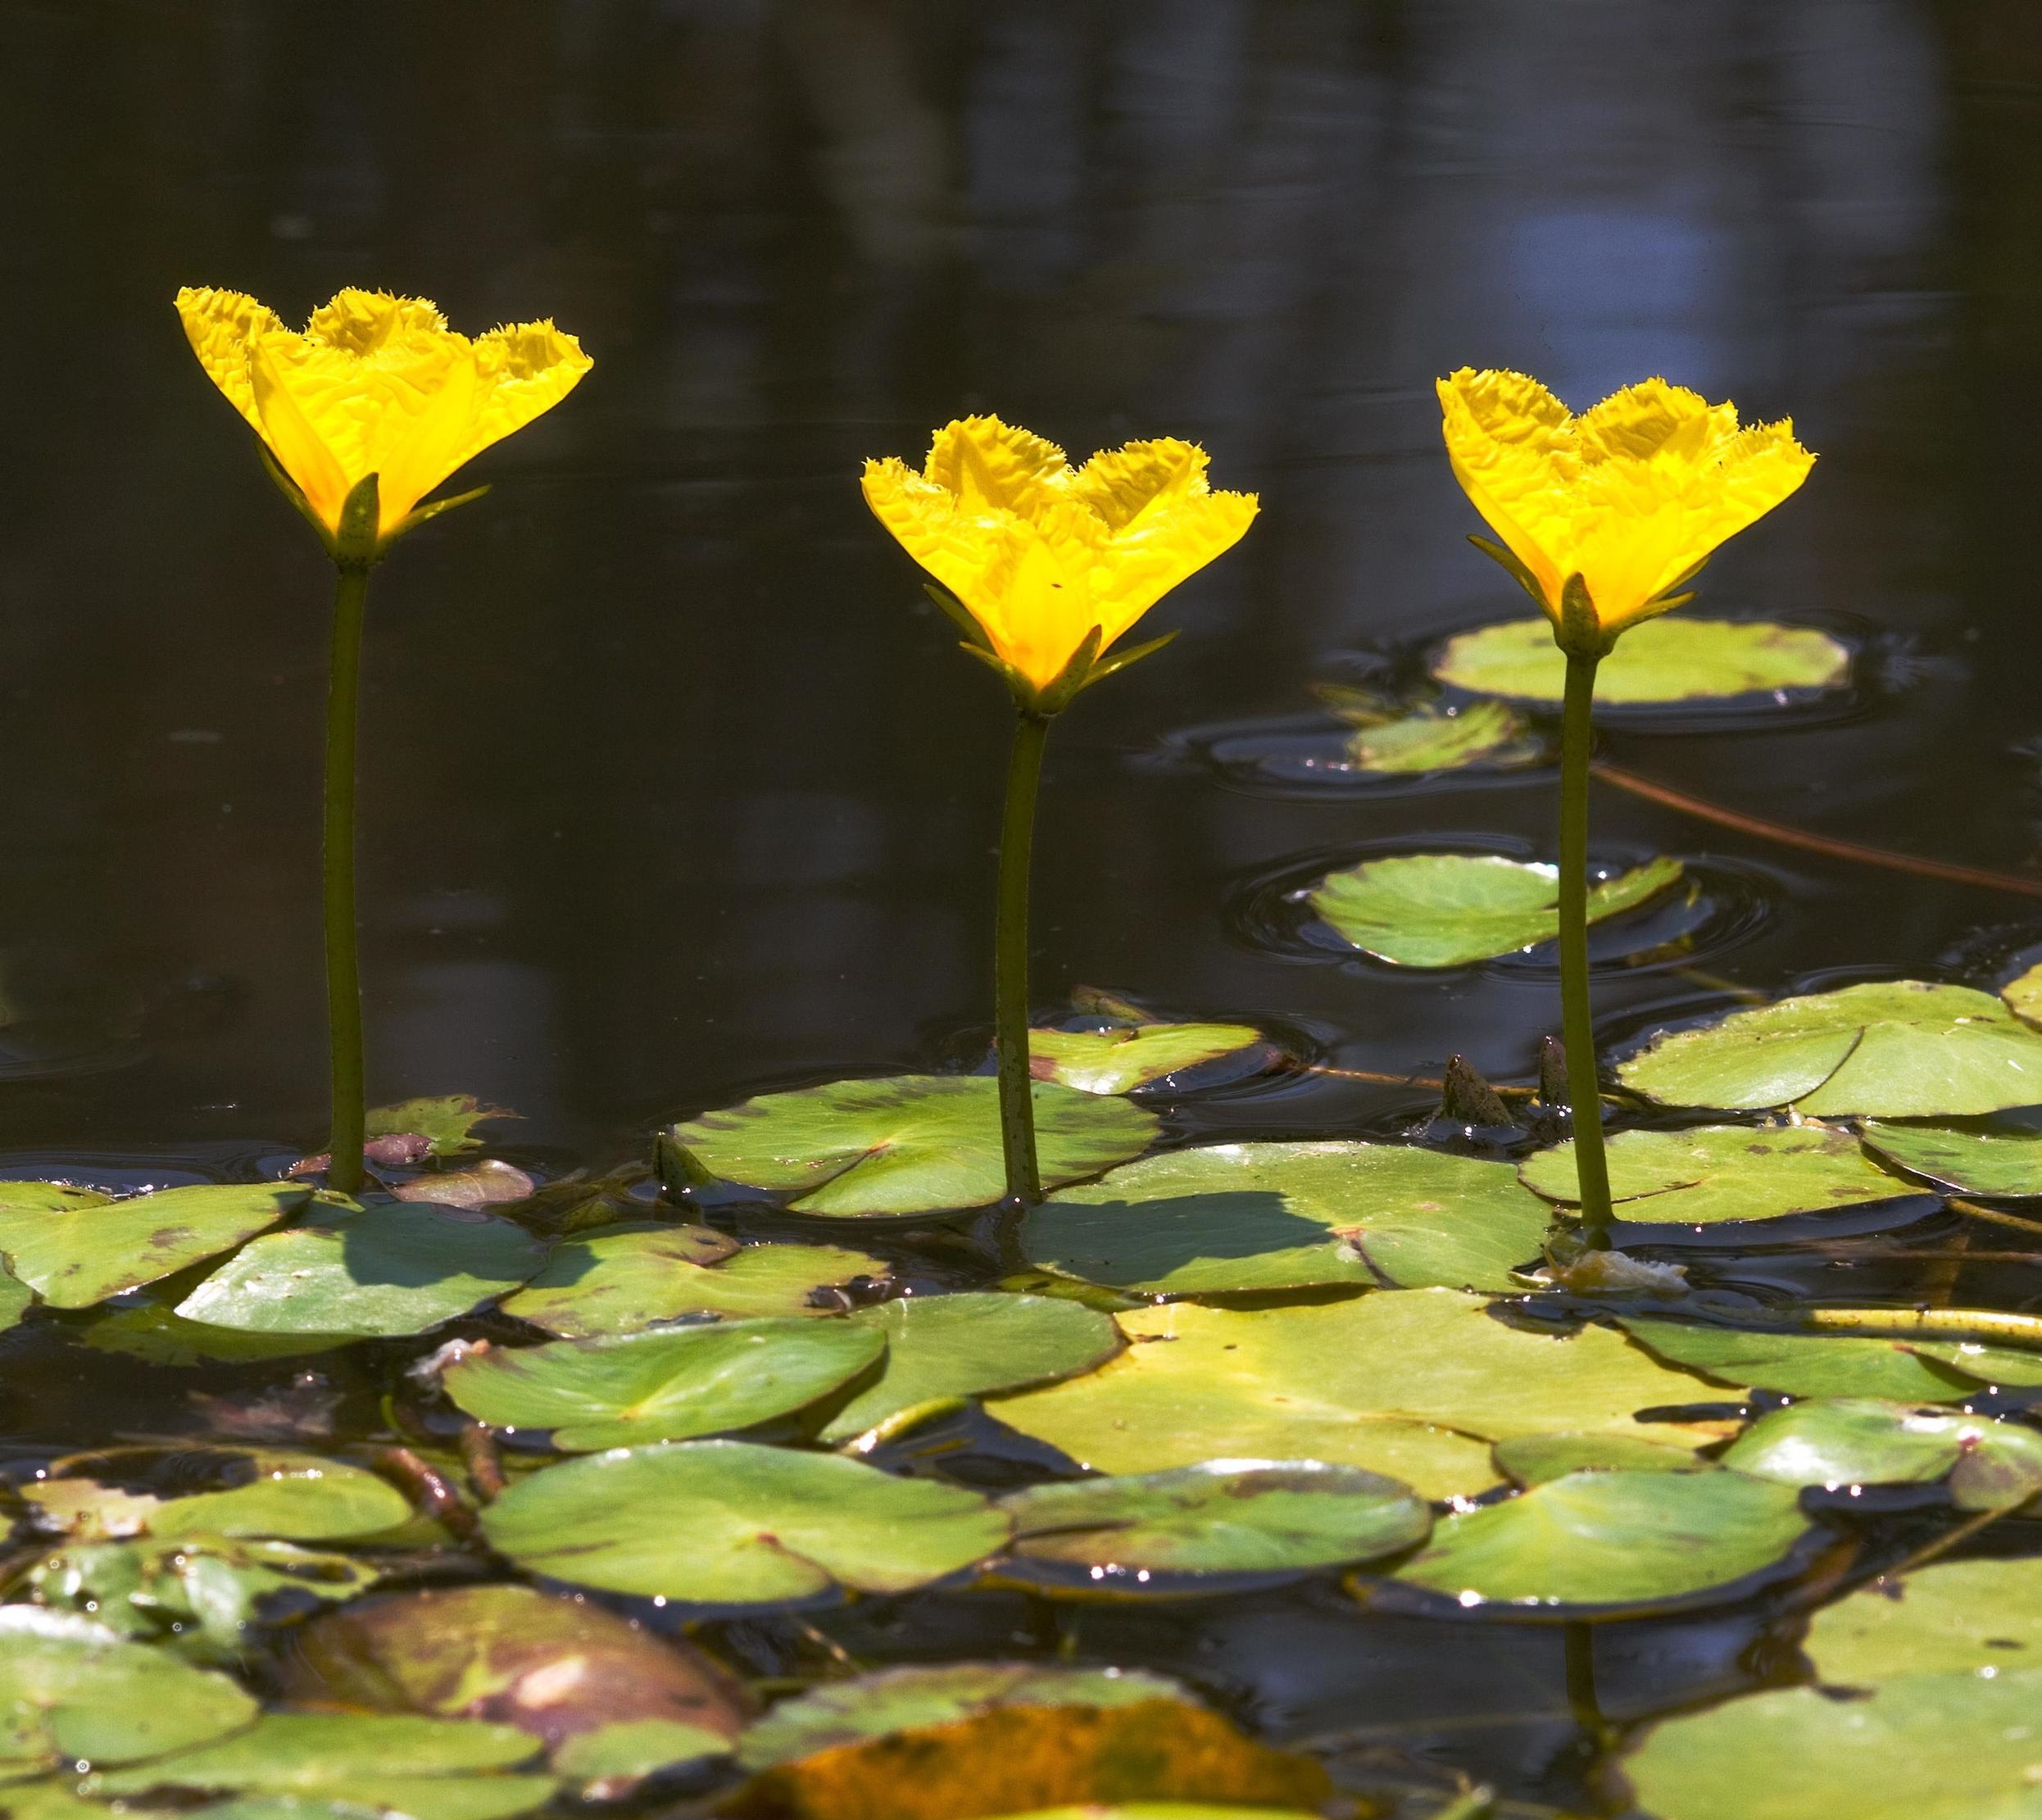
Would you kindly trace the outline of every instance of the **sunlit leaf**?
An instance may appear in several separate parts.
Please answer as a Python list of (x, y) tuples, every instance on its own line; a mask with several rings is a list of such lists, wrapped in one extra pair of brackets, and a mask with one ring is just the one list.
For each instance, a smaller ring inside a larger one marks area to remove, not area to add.
[(1906, 1124), (1870, 1119), (1863, 1127), (1863, 1142), (1899, 1167), (1959, 1193), (1999, 1198), (2042, 1196), (2042, 1131), (2026, 1130), (1997, 1132), (1933, 1124)]
[(1552, 1433), (1518, 1436), (1498, 1441), (1492, 1450), (1495, 1463), (1503, 1472), (1522, 1486), (1536, 1486), (1581, 1471), (1689, 1472), (1715, 1469), (1715, 1462), (1686, 1449), (1624, 1435)]
[(1768, 1413), (1721, 1455), (1724, 1466), (1787, 1485), (1835, 1486), (1878, 1483), (1929, 1483), (1943, 1478), (1962, 1463), (1974, 1462), (1994, 1468), (1995, 1495), (1972, 1498), (1957, 1488), (1959, 1507), (2008, 1509), (2042, 1488), (2042, 1434), (2017, 1424), (1865, 1398), (1808, 1399)]
[(1154, 1023), (1091, 1031), (1032, 1030), (1029, 1035), (1030, 1065), (1035, 1078), (1093, 1093), (1120, 1095), (1259, 1045), (1262, 1034), (1253, 1025), (1195, 1023)]
[(1875, 1581), (1814, 1613), (1802, 1645), (1822, 1681), (1832, 1686), (1861, 1686), (1910, 1674), (2042, 1668), (2042, 1558), (1935, 1562), (1895, 1579)]
[[(2001, 1347), (1896, 1340), (1854, 1335), (1753, 1331), (1649, 1317), (1624, 1317), (1622, 1324), (1637, 1339), (1662, 1357), (1728, 1384), (1799, 1396), (1866, 1396), (1908, 1403), (1958, 1403), (1978, 1394), (1983, 1382), (2002, 1367), (2024, 1374), (2035, 1371), (2036, 1356)], [(2027, 1374), (2006, 1379), (2015, 1384), (2035, 1381)]]
[(1538, 762), (1544, 755), (1542, 743), (1531, 733), (1522, 718), (1501, 701), (1485, 701), (1442, 710), (1427, 704), (1400, 713), (1364, 707), (1362, 700), (1329, 689), (1319, 693), (1336, 714), (1356, 725), (1346, 744), (1350, 761), (1360, 769), (1386, 774), (1423, 774), (1478, 765), (1507, 769)]
[(22, 1496), (46, 1513), (53, 1525), (90, 1537), (145, 1532), (156, 1537), (262, 1537), (304, 1542), (365, 1536), (393, 1528), (408, 1520), (411, 1508), (400, 1491), (365, 1468), (308, 1453), (275, 1449), (219, 1447), (207, 1450), (213, 1476), (223, 1482), (221, 1488), (166, 1496), (134, 1493), (93, 1475), (132, 1481), (150, 1468), (190, 1468), (170, 1450), (134, 1449), (79, 1458), (22, 1486)]
[(368, 1138), (412, 1133), (429, 1139), (431, 1155), (444, 1157), (468, 1154), (481, 1148), (481, 1140), (474, 1134), (479, 1125), (494, 1120), (517, 1119), (520, 1115), (506, 1109), (488, 1105), (470, 1095), (452, 1095), (420, 1097), (368, 1110), (365, 1132)]
[[(1630, 629), (1599, 667), (1597, 701), (1612, 706), (1686, 702), (1835, 688), (1850, 679), (1851, 654), (1842, 642), (1818, 631), (1763, 622), (1733, 623), (1681, 615), (1650, 619)], [(1432, 674), (1441, 682), (1482, 693), (1558, 705), (1564, 696), (1565, 663), (1547, 620), (1533, 618), (1486, 627), (1448, 640), (1432, 662)]]

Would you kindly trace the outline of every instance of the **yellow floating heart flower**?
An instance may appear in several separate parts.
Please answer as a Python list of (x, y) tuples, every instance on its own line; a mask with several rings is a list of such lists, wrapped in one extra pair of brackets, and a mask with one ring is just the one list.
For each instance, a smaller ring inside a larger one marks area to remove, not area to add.
[(379, 538), (386, 539), (402, 527), (421, 498), (473, 457), (541, 415), (566, 395), (592, 365), (575, 339), (546, 321), (499, 328), (474, 339), (451, 330), (432, 302), (349, 288), (314, 312), (302, 333), (288, 329), (273, 311), (249, 297), (226, 290), (185, 288), (175, 304), (192, 346), (209, 376), (252, 425), (329, 538), (338, 534), (343, 505), (357, 483), (378, 475)]
[[(1816, 459), (1795, 439), (1790, 420), (1740, 429), (1736, 410), (1654, 377), (1614, 393), (1577, 418), (1540, 382), (1513, 371), (1463, 369), (1437, 383), (1447, 450), (1456, 478), (1504, 548), (1482, 545), (1516, 574), (1568, 643), (1570, 617), (1586, 616), (1580, 635), (1603, 647), (1625, 628), (1690, 598), (1674, 592), (1722, 544), (1795, 492)], [(1577, 578), (1572, 614), (1568, 613), (1569, 583)]]
[(920, 474), (897, 459), (867, 462), (862, 487), (870, 509), (913, 558), (955, 597), (982, 633), (988, 652), (1038, 696), (1055, 683), (1089, 643), (1093, 659), (1121, 638), (1164, 593), (1237, 542), (1259, 510), (1255, 495), (1209, 490), (1205, 451), (1171, 438), (1129, 443), (1071, 470), (1060, 448), (991, 415), (955, 420), (937, 433)]

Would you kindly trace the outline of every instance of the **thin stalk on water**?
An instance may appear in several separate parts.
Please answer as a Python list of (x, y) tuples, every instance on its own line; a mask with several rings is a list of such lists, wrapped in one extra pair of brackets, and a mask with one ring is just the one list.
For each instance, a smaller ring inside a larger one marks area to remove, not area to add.
[(1587, 937), (1588, 787), (1592, 737), (1591, 710), (1599, 656), (1568, 653), (1563, 718), (1558, 909), (1563, 1039), (1581, 1222), (1590, 1242), (1606, 1246), (1613, 1212), (1604, 1141), (1590, 990)]
[(1049, 718), (1024, 709), (1018, 714), (1009, 764), (999, 860), (996, 933), (996, 1039), (1003, 1159), (1008, 1201), (1032, 1207), (1041, 1196), (1035, 1137), (1029, 1048), (1029, 908), (1033, 828)]
[(331, 1187), (352, 1196), (363, 1188), (365, 1105), (356, 883), (356, 755), (360, 678), (369, 571), (366, 562), (340, 561), (337, 570), (325, 740), (322, 856), (324, 949), (331, 1075), (331, 1120), (328, 1179)]

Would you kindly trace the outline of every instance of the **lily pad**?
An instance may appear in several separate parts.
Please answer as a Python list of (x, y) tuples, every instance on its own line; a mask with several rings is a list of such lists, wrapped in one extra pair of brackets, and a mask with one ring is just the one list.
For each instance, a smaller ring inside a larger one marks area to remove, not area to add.
[(616, 1450), (547, 1468), (515, 1484), (484, 1511), (483, 1523), (492, 1545), (528, 1570), (579, 1585), (699, 1604), (737, 1605), (806, 1600), (840, 1586), (874, 1592), (901, 1592), (957, 1572), (1005, 1545), (1010, 1527), (1005, 1516), (975, 1494), (935, 1482), (892, 1477), (854, 1460), (724, 1440)]
[(813, 1316), (842, 1311), (816, 1300), (817, 1291), (864, 1277), (884, 1278), (886, 1263), (864, 1253), (828, 1246), (767, 1243), (743, 1246), (706, 1227), (633, 1223), (595, 1228), (562, 1242), (529, 1285), (503, 1302), (504, 1311), (569, 1338), (638, 1332), (656, 1323), (704, 1313), (728, 1317)]
[(157, 1364), (184, 1368), (210, 1361), (246, 1363), (319, 1353), (352, 1343), (351, 1336), (327, 1334), (252, 1332), (211, 1326), (184, 1318), (164, 1302), (149, 1302), (109, 1310), (87, 1327), (79, 1338), (93, 1350), (124, 1354)]
[(1034, 1078), (1096, 1094), (1121, 1095), (1255, 1046), (1262, 1042), (1261, 1033), (1251, 1025), (1191, 1023), (1142, 1024), (1092, 1031), (1032, 1030), (1029, 1036), (1031, 1070)]
[(389, 1105), (370, 1109), (365, 1116), (365, 1136), (370, 1138), (408, 1134), (421, 1135), (429, 1141), (429, 1155), (448, 1157), (471, 1153), (482, 1148), (482, 1141), (475, 1134), (478, 1126), (494, 1120), (518, 1119), (520, 1115), (506, 1109), (488, 1105), (470, 1094), (416, 1097)]
[(1016, 1556), (1023, 1560), (1087, 1569), (1090, 1581), (1104, 1587), (1129, 1586), (1158, 1575), (1294, 1573), (1363, 1562), (1397, 1552), (1424, 1540), (1432, 1527), (1429, 1506), (1407, 1486), (1371, 1472), (1314, 1462), (1214, 1460), (1155, 1473), (1043, 1483), (1001, 1500), (1014, 1521)]
[(1763, 1416), (1721, 1456), (1723, 1466), (1786, 1485), (1835, 1487), (1868, 1483), (1928, 1483), (1941, 1479), (1963, 1464), (1965, 1479), (1985, 1478), (1985, 1495), (1972, 1495), (1962, 1479), (1953, 1482), (1953, 1496), (1960, 1508), (2012, 1508), (2042, 1487), (2042, 1435), (2020, 1425), (1872, 1399), (1837, 1398), (1803, 1400)]
[(306, 1799), (391, 1811), (419, 1820), (503, 1820), (540, 1806), (551, 1798), (556, 1785), (550, 1776), (506, 1773), (537, 1754), (538, 1740), (510, 1727), (406, 1715), (272, 1713), (238, 1736), (97, 1779), (99, 1791), (115, 1796), (141, 1795), (161, 1788)]
[(1463, 1287), (1504, 1291), (1518, 1287), (1512, 1271), (1537, 1255), (1550, 1217), (1545, 1206), (1518, 1184), (1509, 1166), (1404, 1146), (1327, 1141), (1227, 1144), (1165, 1153), (1114, 1170), (1100, 1182), (1062, 1191), (1028, 1214), (1020, 1231), (1023, 1252), (1038, 1267), (1088, 1282), (1146, 1294), (1194, 1295), (1341, 1284)]
[(2042, 1558), (1935, 1562), (1891, 1582), (1876, 1581), (1815, 1613), (1802, 1646), (1823, 1683), (1858, 1687), (1909, 1674), (2042, 1668)]
[(1621, 1324), (1659, 1356), (1728, 1384), (1799, 1396), (1864, 1396), (1908, 1403), (1958, 1403), (1975, 1396), (2003, 1358), (2014, 1370), (2033, 1371), (2035, 1356), (1993, 1346), (1966, 1347), (1850, 1335), (1749, 1331), (1647, 1317), (1627, 1317)]
[(2042, 1026), (2042, 964), (2038, 964), (2000, 988), (2000, 996), (2003, 1002), (2026, 1023)]
[(1377, 697), (1359, 698), (1347, 692), (1323, 689), (1319, 692), (1333, 712), (1355, 726), (1346, 747), (1350, 762), (1360, 769), (1390, 775), (1427, 774), (1479, 764), (1507, 769), (1536, 763), (1543, 755), (1541, 745), (1518, 713), (1501, 701), (1483, 701), (1443, 710), (1427, 703), (1400, 713), (1383, 711)]
[(212, 1326), (256, 1332), (397, 1337), (422, 1332), (522, 1283), (537, 1270), (544, 1255), (540, 1244), (515, 1223), (498, 1217), (422, 1204), (379, 1203), (331, 1222), (267, 1236), (252, 1243), (196, 1288), (176, 1309), (179, 1315)]
[(447, 1394), (464, 1411), (494, 1427), (551, 1431), (552, 1446), (574, 1453), (740, 1431), (791, 1414), (835, 1391), (875, 1365), (887, 1348), (882, 1332), (850, 1323), (767, 1318), (555, 1342), (529, 1348), (494, 1348), (452, 1364), (442, 1378)]
[(551, 1761), (558, 1771), (582, 1782), (633, 1782), (660, 1769), (730, 1754), (731, 1739), (715, 1731), (674, 1721), (654, 1718), (612, 1722), (568, 1738), (554, 1753)]
[(215, 1476), (225, 1481), (223, 1488), (165, 1498), (123, 1490), (91, 1477), (91, 1468), (131, 1478), (154, 1463), (189, 1467), (191, 1461), (147, 1448), (77, 1457), (61, 1463), (51, 1476), (24, 1484), (20, 1494), (56, 1525), (92, 1538), (144, 1533), (157, 1537), (258, 1537), (298, 1541), (335, 1541), (378, 1534), (407, 1522), (412, 1509), (402, 1494), (370, 1471), (311, 1454), (278, 1450), (214, 1449)]
[(3, 1332), (18, 1324), (34, 1303), (34, 1293), (25, 1284), (4, 1270), (0, 1270), (0, 1332)]
[(2042, 1196), (2042, 1131), (1998, 1133), (1934, 1124), (1905, 1124), (1868, 1119), (1862, 1128), (1864, 1143), (1899, 1167), (1960, 1194), (2001, 1198)]
[[(992, 1204), (1005, 1193), (996, 1081), (989, 1077), (905, 1076), (840, 1081), (815, 1088), (765, 1095), (671, 1128), (667, 1135), (697, 1165), (721, 1180), (785, 1196), (793, 1211), (838, 1217), (896, 1216), (953, 1210)], [(1155, 1116), (1120, 1098), (1037, 1082), (1033, 1094), (1040, 1170), (1045, 1187), (1056, 1187), (1100, 1172), (1145, 1151), (1159, 1128)]]
[(297, 1187), (202, 1185), (167, 1190), (117, 1202), (67, 1205), (61, 1211), (0, 1206), (0, 1251), (11, 1275), (38, 1292), (52, 1307), (79, 1309), (174, 1273), (241, 1244), (308, 1200), (311, 1190)]
[(1840, 1700), (1807, 1686), (1757, 1694), (1655, 1726), (1622, 1763), (1641, 1808), (1665, 1820), (1805, 1820), (1817, 1815), (1850, 1816), (1850, 1820), (2033, 1820), (2042, 1810), (2032, 1772), (2037, 1759), (2035, 1713), (2042, 1703), (2042, 1669), (1909, 1674), (1879, 1683), (1863, 1699)]
[(1715, 1462), (1686, 1449), (1617, 1434), (1588, 1435), (1554, 1433), (1518, 1436), (1497, 1442), (1492, 1450), (1498, 1468), (1522, 1486), (1532, 1486), (1583, 1471), (1689, 1472), (1717, 1469)]
[[(1764, 622), (1736, 623), (1679, 615), (1649, 620), (1631, 629), (1601, 665), (1597, 677), (1597, 702), (1613, 706), (1692, 702), (1790, 691), (1816, 691), (1840, 687), (1850, 679), (1851, 653), (1842, 642), (1818, 631)], [(1493, 624), (1450, 639), (1432, 661), (1432, 674), (1442, 683), (1485, 694), (1558, 705), (1564, 695), (1565, 663), (1547, 620), (1536, 618)]]
[(1731, 1013), (1714, 1024), (1660, 1036), (1618, 1069), (1624, 1086), (1663, 1104), (1758, 1110), (1788, 1105), (1810, 1115), (1921, 1118), (1981, 1114), (2042, 1101), (2042, 1035), (2019, 1020), (1994, 996), (1964, 987), (1912, 981), (1863, 984)]
[(1139, 1670), (1063, 1668), (1028, 1663), (962, 1662), (887, 1669), (817, 1686), (777, 1705), (744, 1734), (738, 1751), (740, 1765), (754, 1772), (828, 1750), (911, 1729), (937, 1726), (1008, 1705), (1107, 1707), (1186, 1698), (1179, 1684), (1161, 1675)]
[[(1182, 1302), (1119, 1315), (1131, 1347), (1090, 1375), (1002, 1400), (999, 1419), (1102, 1473), (1148, 1473), (1218, 1458), (1317, 1460), (1379, 1471), (1434, 1499), (1477, 1493), (1499, 1482), (1487, 1444), (1511, 1436), (1545, 1432), (1638, 1434), (1636, 1410), (1694, 1402), (1701, 1387), (1607, 1329), (1591, 1326), (1566, 1339), (1520, 1330), (1491, 1317), (1481, 1299), (1439, 1289), (1373, 1294), (1330, 1304), (1238, 1311)], [(1704, 1424), (1654, 1423), (1647, 1438), (1700, 1447), (1727, 1432)]]
[[(1457, 967), (1531, 948), (1558, 936), (1558, 873), (1550, 864), (1518, 862), (1499, 856), (1435, 853), (1389, 856), (1329, 874), (1309, 896), (1313, 910), (1350, 945), (1392, 964), (1432, 969)], [(1679, 860), (1663, 856), (1590, 887), (1587, 916), (1592, 924), (1639, 905), (1677, 883), (1683, 875)]]
[(1450, 1515), (1439, 1526), (1429, 1546), (1397, 1570), (1397, 1580), (1451, 1597), (1463, 1609), (1494, 1604), (1590, 1609), (1681, 1603), (1739, 1583), (1785, 1559), (1809, 1528), (1795, 1488), (1732, 1472), (1587, 1471), (1548, 1482), (1504, 1502)]
[(20, 1776), (78, 1763), (116, 1764), (206, 1743), (248, 1726), (258, 1715), (256, 1701), (228, 1678), (145, 1645), (122, 1640), (113, 1631), (81, 1618), (18, 1604), (0, 1608), (0, 1777)]
[[(1606, 1151), (1617, 1218), (1629, 1222), (1701, 1226), (1769, 1219), (1909, 1196), (1919, 1191), (1867, 1160), (1856, 1139), (1847, 1132), (1812, 1124), (1758, 1129), (1741, 1126), (1705, 1127), (1682, 1131), (1629, 1130), (1609, 1137)], [(1576, 1203), (1579, 1191), (1572, 1141), (1527, 1157), (1518, 1172), (1526, 1186), (1557, 1202)]]
[(866, 1432), (895, 1414), (933, 1399), (989, 1395), (1065, 1378), (1096, 1366), (1120, 1349), (1119, 1334), (1109, 1316), (1073, 1301), (1010, 1293), (970, 1292), (896, 1299), (862, 1309), (851, 1318), (852, 1325), (885, 1337), (883, 1373), (833, 1416), (819, 1436), (825, 1443), (840, 1443)]

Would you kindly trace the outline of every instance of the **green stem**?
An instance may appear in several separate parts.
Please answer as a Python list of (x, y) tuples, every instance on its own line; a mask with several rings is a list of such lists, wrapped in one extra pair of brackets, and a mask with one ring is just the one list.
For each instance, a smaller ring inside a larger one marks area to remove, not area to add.
[(1028, 1207), (1040, 1200), (1041, 1193), (1036, 1148), (1028, 1041), (1029, 1017), (1028, 921), (1032, 835), (1043, 753), (1050, 723), (1047, 717), (1023, 710), (1018, 715), (1010, 760), (1000, 851), (996, 931), (996, 1038), (1003, 1155), (1008, 1201)]
[(364, 1186), (363, 1152), (365, 1118), (363, 1042), (356, 921), (356, 747), (361, 663), (368, 579), (367, 566), (346, 563), (337, 569), (324, 758), (323, 846), (323, 902), (331, 1081), (330, 1187), (352, 1196)]
[(1587, 892), (1588, 787), (1592, 740), (1591, 709), (1599, 656), (1568, 654), (1562, 733), (1560, 833), (1559, 865), (1559, 933), (1564, 1046), (1581, 1220), (1590, 1242), (1606, 1246), (1613, 1213), (1602, 1128), (1599, 1078), (1590, 993), (1586, 906)]

